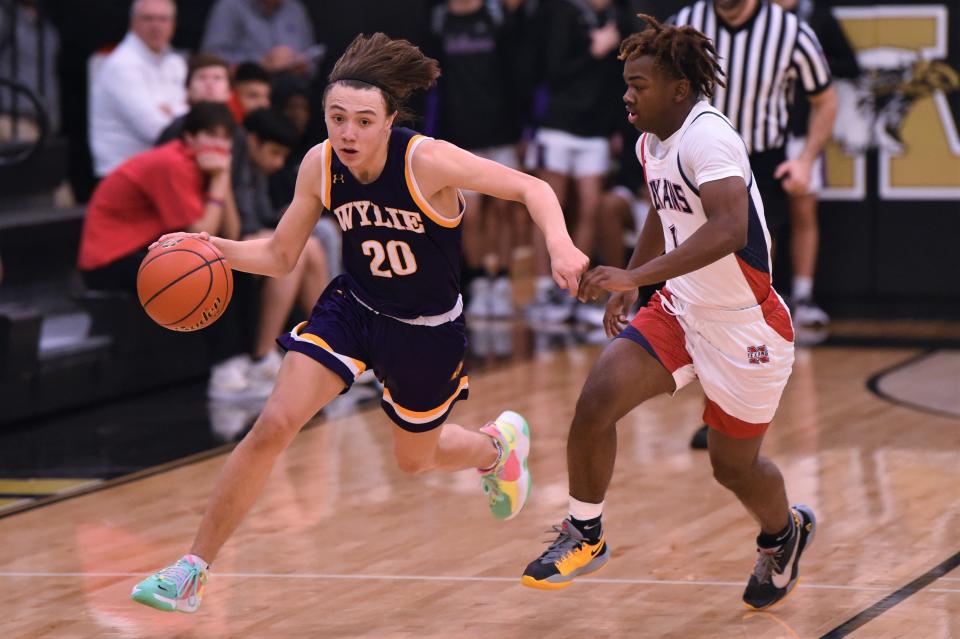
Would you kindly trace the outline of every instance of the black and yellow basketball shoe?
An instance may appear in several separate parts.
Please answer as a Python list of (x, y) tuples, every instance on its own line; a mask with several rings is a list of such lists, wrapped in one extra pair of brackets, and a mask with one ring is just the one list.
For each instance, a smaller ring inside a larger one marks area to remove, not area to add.
[(533, 588), (551, 590), (566, 588), (570, 585), (575, 577), (593, 572), (604, 566), (609, 559), (610, 552), (602, 533), (596, 543), (590, 543), (569, 519), (564, 520), (560, 526), (553, 526), (553, 531), (557, 532), (558, 536), (541, 556), (529, 564), (523, 574), (521, 581), (523, 585)]
[(809, 506), (798, 504), (790, 509), (792, 528), (792, 535), (781, 545), (774, 548), (757, 547), (758, 555), (754, 570), (743, 593), (743, 601), (749, 608), (757, 610), (766, 609), (784, 599), (795, 587), (799, 578), (799, 561), (803, 553), (812, 543), (816, 529), (816, 521), (813, 511)]

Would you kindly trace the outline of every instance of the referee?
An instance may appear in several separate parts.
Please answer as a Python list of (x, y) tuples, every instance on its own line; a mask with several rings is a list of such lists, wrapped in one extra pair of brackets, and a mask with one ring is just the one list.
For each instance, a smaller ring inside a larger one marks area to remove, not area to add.
[[(768, 229), (773, 241), (788, 220), (788, 195), (807, 193), (814, 161), (831, 136), (837, 108), (837, 100), (828, 65), (817, 37), (809, 26), (792, 13), (767, 0), (700, 0), (679, 10), (673, 21), (677, 25), (689, 25), (701, 31), (714, 42), (722, 69), (726, 75), (726, 87), (718, 86), (711, 103), (728, 117), (740, 133), (747, 147), (752, 170), (762, 197)], [(806, 142), (799, 156), (788, 160), (785, 151), (792, 94), (802, 90), (810, 104)], [(693, 448), (707, 448), (707, 426), (702, 426), (690, 441)]]

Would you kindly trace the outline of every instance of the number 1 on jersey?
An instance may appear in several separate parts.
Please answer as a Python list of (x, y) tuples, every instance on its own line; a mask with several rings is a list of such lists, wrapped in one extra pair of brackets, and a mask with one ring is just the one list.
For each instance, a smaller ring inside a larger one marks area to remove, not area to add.
[[(364, 255), (371, 256), (370, 270), (373, 275), (379, 277), (391, 278), (395, 274), (399, 276), (409, 275), (417, 271), (417, 265), (415, 257), (410, 247), (406, 242), (395, 240), (388, 241), (385, 246), (381, 242), (373, 240), (366, 240), (360, 245)], [(389, 261), (389, 269), (382, 268), (385, 261)]]
[(671, 234), (674, 244), (676, 249), (679, 245), (678, 237), (675, 224), (668, 227)]

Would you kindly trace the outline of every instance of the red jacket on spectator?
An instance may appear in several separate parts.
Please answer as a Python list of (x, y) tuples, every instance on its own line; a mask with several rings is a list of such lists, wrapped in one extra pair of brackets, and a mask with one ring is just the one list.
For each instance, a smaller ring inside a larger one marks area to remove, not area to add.
[(245, 111), (235, 92), (232, 92), (227, 102), (227, 105), (234, 117), (235, 122), (239, 125), (242, 125), (245, 115)]
[(185, 229), (203, 215), (207, 178), (196, 162), (192, 150), (179, 139), (132, 157), (107, 176), (97, 187), (87, 208), (78, 255), (78, 267), (82, 270), (98, 269), (146, 247), (164, 233)]

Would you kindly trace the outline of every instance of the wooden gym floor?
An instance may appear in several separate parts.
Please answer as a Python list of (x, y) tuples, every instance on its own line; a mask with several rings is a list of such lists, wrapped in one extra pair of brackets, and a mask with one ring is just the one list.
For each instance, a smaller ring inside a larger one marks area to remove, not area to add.
[[(127, 481), (114, 479), (93, 492), (0, 518), (0, 613), (6, 637), (335, 637), (424, 638), (763, 637), (960, 638), (960, 540), (960, 391), (957, 374), (958, 351), (858, 346), (801, 348), (791, 380), (764, 448), (785, 474), (790, 500), (812, 505), (821, 521), (816, 541), (802, 563), (802, 584), (773, 612), (749, 612), (739, 598), (754, 561), (754, 525), (733, 497), (713, 482), (706, 454), (688, 449), (689, 435), (700, 422), (702, 396), (696, 386), (652, 401), (624, 418), (619, 428), (619, 458), (604, 517), (613, 558), (604, 570), (557, 593), (528, 590), (517, 583), (523, 567), (540, 553), (566, 508), (565, 436), (575, 399), (599, 347), (583, 346), (549, 351), (471, 377), (471, 399), (455, 409), (456, 422), (478, 425), (506, 407), (522, 412), (532, 425), (534, 492), (524, 512), (512, 522), (498, 523), (489, 516), (474, 473), (414, 477), (402, 476), (393, 463), (386, 419), (377, 407), (322, 422), (300, 434), (278, 463), (264, 495), (217, 561), (199, 614), (165, 614), (131, 603), (128, 592), (142, 576), (176, 560), (189, 544), (224, 454)], [(932, 385), (939, 404), (928, 408), (923, 391)]]

